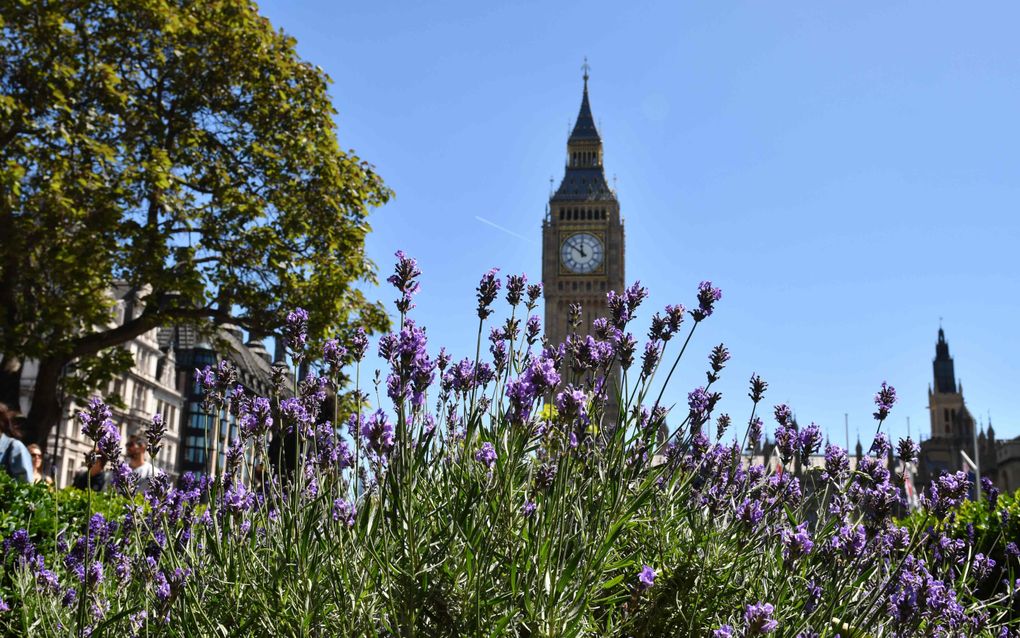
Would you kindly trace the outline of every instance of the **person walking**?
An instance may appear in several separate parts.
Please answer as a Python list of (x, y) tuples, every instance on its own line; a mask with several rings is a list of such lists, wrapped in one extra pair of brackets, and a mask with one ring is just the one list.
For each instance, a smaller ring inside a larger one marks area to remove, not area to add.
[(13, 411), (4, 404), (0, 403), (0, 463), (6, 472), (17, 480), (32, 483), (34, 478), (31, 455), (26, 447), (19, 439), (20, 434), (15, 423)]
[(34, 483), (44, 483), (48, 485), (53, 485), (53, 478), (43, 472), (43, 467), (44, 455), (39, 445), (33, 443), (28, 445), (27, 449), (31, 455), (32, 463), (33, 467)]

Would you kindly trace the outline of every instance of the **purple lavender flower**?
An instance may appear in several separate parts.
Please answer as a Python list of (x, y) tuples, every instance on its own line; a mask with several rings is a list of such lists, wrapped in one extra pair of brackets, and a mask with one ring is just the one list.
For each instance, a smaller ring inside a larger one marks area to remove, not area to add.
[(534, 284), (529, 284), (527, 288), (527, 306), (529, 310), (533, 309), (537, 304), (537, 301), (542, 295), (543, 288), (541, 283), (536, 283)]
[(748, 396), (753, 402), (755, 404), (759, 403), (763, 397), (768, 385), (758, 374), (752, 374), (750, 381), (750, 391)]
[(223, 495), (223, 504), (227, 511), (233, 514), (239, 514), (248, 510), (255, 504), (255, 495), (245, 487), (243, 483), (235, 480)]
[(347, 349), (340, 344), (339, 340), (335, 339), (329, 339), (323, 346), (323, 360), (329, 365), (331, 375), (335, 375), (340, 372), (343, 366), (345, 357), (347, 356)]
[(119, 431), (113, 424), (112, 421), (106, 421), (103, 427), (104, 431), (97, 443), (98, 450), (101, 458), (111, 463), (115, 463), (120, 459), (121, 451), (121, 443)]
[(778, 628), (778, 622), (771, 617), (775, 609), (772, 604), (759, 602), (746, 607), (744, 615), (744, 619), (746, 626), (746, 631), (745, 636), (754, 636), (763, 635), (771, 632)]
[(811, 423), (799, 433), (800, 458), (803, 465), (808, 465), (810, 456), (819, 450), (821, 443), (822, 437), (820, 428), (815, 423)]
[(723, 344), (719, 344), (710, 353), (709, 358), (711, 369), (707, 374), (708, 383), (713, 383), (719, 379), (719, 372), (725, 367), (725, 363), (730, 359), (730, 354), (728, 350)]
[(898, 453), (899, 457), (903, 463), (917, 463), (920, 452), (920, 448), (918, 444), (913, 441), (910, 437), (899, 439), (898, 446)]
[(633, 363), (637, 344), (636, 340), (632, 334), (628, 333), (619, 333), (615, 335), (613, 340), (615, 345), (616, 352), (621, 366), (623, 370), (628, 370)]
[(664, 342), (669, 341), (669, 338), (678, 332), (684, 320), (686, 309), (681, 303), (676, 305), (668, 305), (665, 307), (667, 326), (667, 335), (661, 338)]
[(527, 500), (522, 508), (522, 512), (525, 517), (531, 517), (536, 512), (537, 508), (537, 504), (532, 500)]
[(483, 320), (492, 314), (491, 305), (495, 299), (501, 286), (501, 282), (496, 276), (499, 268), (493, 268), (483, 275), (477, 288), (477, 294), (478, 304), (477, 313), (479, 318)]
[(368, 339), (364, 328), (359, 327), (355, 331), (350, 340), (349, 346), (349, 350), (354, 360), (359, 361), (363, 360), (368, 348)]
[(997, 505), (997, 501), (1000, 494), (999, 489), (995, 487), (991, 480), (987, 477), (982, 477), (981, 482), (982, 490), (985, 494), (989, 511), (994, 511)]
[(648, 565), (644, 565), (638, 576), (638, 583), (636, 587), (638, 591), (645, 591), (651, 588), (654, 584), (656, 573), (652, 567)]
[(517, 422), (523, 422), (529, 418), (532, 406), (536, 395), (534, 386), (525, 375), (518, 379), (512, 379), (507, 382), (505, 391), (510, 404), (507, 417), (512, 421)]
[(114, 487), (118, 492), (126, 497), (132, 497), (137, 489), (138, 478), (128, 464), (120, 462), (114, 465), (111, 480)]
[(506, 341), (511, 343), (515, 342), (520, 333), (520, 321), (517, 317), (506, 317), (502, 334)]
[(98, 397), (93, 397), (89, 402), (85, 409), (79, 412), (79, 419), (81, 423), (82, 431), (83, 435), (95, 442), (98, 442), (108, 429), (113, 429), (112, 414), (108, 406)]
[(792, 421), (792, 412), (789, 406), (785, 404), (781, 404), (774, 407), (774, 416), (777, 423), (781, 426), (788, 426)]
[(974, 557), (972, 564), (976, 581), (980, 583), (987, 579), (991, 574), (997, 562), (981, 553), (977, 553)]
[(1, 598), (0, 599), (0, 613), (8, 612), (11, 609), (9, 605)]
[(764, 517), (764, 511), (759, 501), (745, 498), (736, 511), (737, 519), (751, 530), (755, 530)]
[(544, 353), (532, 360), (530, 365), (522, 377), (528, 383), (532, 386), (536, 396), (547, 390), (555, 388), (560, 382), (560, 376), (557, 371), (555, 361)]
[(353, 527), (355, 522), (356, 510), (354, 504), (344, 498), (339, 498), (334, 501), (333, 506), (332, 515), (334, 521), (343, 521), (348, 528)]
[(507, 275), (507, 286), (506, 299), (511, 307), (516, 307), (521, 301), (527, 282), (527, 277), (524, 273), (520, 275)]
[(763, 432), (763, 423), (760, 417), (754, 416), (749, 423), (748, 434), (749, 444), (754, 450), (760, 443)]
[(569, 421), (579, 419), (583, 421), (587, 421), (587, 405), (588, 397), (582, 388), (575, 388), (572, 384), (568, 384), (556, 397), (555, 404), (560, 416)]
[(623, 296), (626, 304), (629, 315), (633, 317), (636, 310), (644, 299), (648, 297), (648, 289), (640, 285), (640, 281), (635, 281), (631, 286), (627, 288)]
[(529, 346), (536, 342), (541, 333), (541, 319), (536, 315), (532, 315), (527, 319), (525, 333), (527, 342)]
[(163, 571), (159, 571), (156, 575), (155, 580), (156, 588), (156, 597), (160, 602), (165, 603), (170, 599), (171, 593), (171, 587)]
[(645, 343), (644, 350), (642, 357), (642, 361), (641, 376), (649, 379), (655, 370), (661, 355), (661, 349), (659, 341), (653, 339)]
[(896, 400), (896, 393), (894, 387), (888, 385), (883, 381), (880, 391), (875, 396), (875, 402), (877, 410), (874, 414), (875, 419), (881, 421), (887, 417)]
[(728, 625), (723, 625), (717, 629), (713, 630), (712, 634), (712, 638), (733, 638), (734, 634), (734, 630), (732, 626), (727, 624)]
[(866, 532), (862, 525), (843, 525), (839, 529), (836, 535), (830, 539), (829, 544), (831, 549), (839, 553), (849, 559), (855, 559), (860, 557), (864, 550), (866, 542)]
[(825, 452), (825, 474), (827, 479), (838, 482), (843, 480), (849, 471), (849, 460), (846, 451), (837, 445), (827, 444)]
[(790, 462), (797, 453), (800, 441), (797, 430), (791, 425), (787, 426), (781, 425), (777, 427), (774, 434), (776, 446), (779, 452), (781, 460), (784, 465)]
[(243, 459), (244, 449), (240, 439), (234, 438), (225, 453), (226, 471), (231, 476), (235, 475), (240, 466)]
[(297, 308), (287, 314), (284, 329), (284, 337), (286, 346), (291, 352), (296, 359), (302, 359), (307, 342), (308, 321), (309, 317), (308, 312), (302, 308)]
[(869, 453), (874, 454), (876, 458), (882, 458), (888, 455), (891, 448), (891, 445), (887, 436), (884, 432), (877, 432), (870, 448)]
[(400, 313), (405, 314), (414, 307), (412, 297), (420, 291), (420, 285), (415, 279), (422, 274), (415, 259), (407, 257), (403, 251), (398, 250), (395, 254), (397, 261), (394, 268), (394, 274), (387, 278), (387, 282), (393, 285), (401, 293), (401, 297), (394, 303)]
[(720, 288), (713, 288), (711, 281), (703, 281), (699, 284), (698, 297), (699, 307), (689, 313), (696, 322), (700, 322), (713, 314), (715, 302), (721, 299), (722, 295)]
[(243, 437), (248, 438), (261, 437), (269, 431), (273, 424), (272, 408), (270, 400), (264, 397), (256, 397), (246, 404), (240, 413), (238, 421), (240, 431)]
[(688, 403), (691, 414), (695, 414), (701, 416), (708, 412), (711, 401), (711, 397), (704, 387), (699, 387), (688, 393)]
[(497, 458), (496, 450), (491, 442), (484, 442), (479, 450), (476, 451), (475, 456), (476, 461), (486, 466), (486, 468), (491, 469)]
[(152, 457), (156, 457), (162, 448), (162, 439), (165, 434), (166, 429), (163, 418), (160, 414), (155, 414), (146, 428), (145, 433), (147, 444), (147, 451)]
[(727, 414), (724, 413), (718, 417), (717, 424), (716, 439), (720, 440), (730, 425), (731, 423), (731, 417)]
[(805, 603), (805, 611), (809, 613), (813, 611), (817, 608), (822, 596), (823, 590), (821, 586), (817, 584), (815, 580), (813, 579), (807, 582), (807, 600)]
[(922, 501), (937, 517), (942, 518), (952, 509), (960, 505), (966, 498), (970, 489), (970, 481), (964, 472), (960, 471), (953, 474), (944, 473), (934, 480), (929, 486), (927, 491), (922, 497)]
[(668, 332), (668, 322), (662, 317), (660, 313), (655, 313), (652, 317), (648, 334), (648, 338), (652, 341), (660, 341), (667, 342), (672, 335)]
[(3, 548), (5, 556), (12, 554), (19, 558), (19, 562), (31, 560), (35, 557), (36, 553), (35, 548), (26, 529), (18, 529), (3, 541)]
[(609, 310), (612, 326), (618, 330), (622, 330), (630, 320), (626, 296), (618, 294), (612, 290), (607, 293), (607, 306)]
[(1010, 542), (1006, 544), (1004, 551), (1007, 557), (1014, 559), (1020, 557), (1020, 547), (1014, 542)]
[(381, 410), (377, 410), (362, 424), (361, 434), (365, 441), (367, 448), (379, 457), (384, 457), (393, 449), (394, 441), (393, 426), (388, 422), (386, 414)]
[(289, 397), (280, 402), (280, 409), (281, 419), (288, 433), (293, 432), (296, 428), (300, 431), (304, 431), (314, 423), (314, 419), (307, 409), (303, 401), (298, 397)]
[(789, 563), (797, 560), (805, 556), (810, 553), (814, 545), (813, 541), (810, 534), (807, 530), (807, 523), (802, 523), (792, 530), (784, 529), (781, 534), (782, 542), (784, 546), (783, 555), (785, 561)]
[(196, 368), (194, 372), (195, 383), (205, 392), (214, 391), (217, 385), (215, 372), (211, 366), (208, 365), (201, 369)]

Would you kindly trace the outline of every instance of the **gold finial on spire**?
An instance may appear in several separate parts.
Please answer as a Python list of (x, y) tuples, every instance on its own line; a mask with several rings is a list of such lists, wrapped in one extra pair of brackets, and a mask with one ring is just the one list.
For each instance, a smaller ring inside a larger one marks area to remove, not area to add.
[(589, 78), (590, 65), (588, 63), (587, 58), (585, 55), (583, 64), (581, 68), (583, 72), (583, 78), (586, 91), (587, 89), (587, 82)]

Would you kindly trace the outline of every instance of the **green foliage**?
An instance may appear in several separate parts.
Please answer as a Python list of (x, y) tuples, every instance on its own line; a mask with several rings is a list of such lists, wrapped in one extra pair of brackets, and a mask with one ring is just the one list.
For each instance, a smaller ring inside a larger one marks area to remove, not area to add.
[[(55, 551), (55, 540), (60, 531), (81, 529), (88, 516), (89, 507), (88, 496), (84, 491), (72, 488), (57, 490), (43, 483), (30, 484), (14, 480), (5, 472), (0, 472), (0, 538), (7, 538), (17, 529), (27, 529), (35, 544), (48, 555)], [(91, 513), (100, 513), (110, 518), (114, 518), (121, 514), (127, 501), (121, 496), (111, 493), (100, 492), (92, 494)]]
[[(1009, 562), (1006, 552), (1006, 544), (1011, 542), (1020, 545), (1020, 490), (1011, 494), (1001, 494), (993, 503), (985, 497), (979, 501), (967, 500), (957, 509), (954, 516), (936, 527), (949, 537), (967, 540), (973, 547), (974, 553), (981, 553), (994, 559), (1000, 567)], [(918, 532), (923, 531), (924, 527), (932, 525), (932, 521), (924, 519), (923, 512), (916, 512), (904, 520), (904, 525)]]
[[(248, 0), (176, 3), (159, 0), (113, 0), (54, 2), (0, 1), (0, 238), (0, 355), (6, 360), (39, 359), (56, 363), (45, 368), (51, 378), (67, 362), (79, 359), (79, 382), (70, 391), (82, 395), (127, 363), (122, 357), (98, 353), (157, 326), (177, 322), (231, 322), (267, 335), (281, 326), (283, 309), (299, 305), (313, 310), (312, 335), (316, 339), (355, 324), (378, 330), (388, 323), (381, 305), (368, 301), (357, 284), (375, 282), (375, 267), (364, 254), (368, 212), (391, 196), (370, 165), (339, 146), (326, 73), (297, 56), (294, 39), (275, 29)], [(145, 304), (142, 315), (112, 330), (110, 288), (116, 279), (136, 288)]]

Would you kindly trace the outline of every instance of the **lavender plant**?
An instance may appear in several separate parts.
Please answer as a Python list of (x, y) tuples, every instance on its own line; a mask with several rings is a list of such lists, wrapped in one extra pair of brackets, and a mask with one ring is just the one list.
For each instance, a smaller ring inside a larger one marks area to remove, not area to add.
[[(367, 384), (361, 368), (369, 345), (362, 332), (325, 345), (320, 366), (286, 392), (258, 398), (235, 386), (230, 365), (199, 372), (210, 413), (235, 415), (241, 436), (227, 448), (225, 466), (211, 478), (185, 475), (177, 485), (158, 475), (139, 496), (130, 479), (117, 481), (118, 489), (133, 499), (118, 519), (92, 515), (85, 529), (64, 529), (55, 554), (42, 554), (24, 530), (4, 540), (5, 577), (16, 594), (0, 603), (0, 628), (25, 635), (97, 635), (602, 636), (1014, 636), (1020, 602), (1017, 551), (998, 562), (947, 531), (970, 486), (963, 474), (941, 476), (924, 495), (920, 521), (907, 528), (893, 518), (902, 507), (901, 479), (889, 465), (890, 444), (879, 431), (897, 396), (884, 382), (875, 399), (876, 437), (870, 453), (853, 466), (845, 450), (827, 444), (823, 461), (813, 466), (823, 439), (818, 425), (799, 426), (787, 405), (773, 408), (779, 465), (748, 455), (761, 444), (767, 383), (755, 374), (750, 380), (747, 418), (715, 413), (722, 397), (714, 388), (731, 356), (723, 344), (709, 351), (706, 385), (690, 390), (684, 413), (665, 408), (658, 380), (663, 365), (668, 384), (700, 324), (712, 316), (722, 292), (702, 281), (691, 311), (675, 304), (652, 316), (646, 343), (638, 343), (633, 325), (647, 292), (638, 284), (608, 297), (609, 316), (594, 322), (591, 335), (573, 331), (562, 344), (542, 341), (535, 311), (542, 289), (513, 274), (503, 287), (495, 269), (484, 274), (477, 289), (478, 330), (475, 351), (460, 359), (429, 344), (427, 331), (410, 316), (421, 272), (414, 260), (400, 253), (390, 282), (397, 290), (398, 330), (379, 339), (378, 352), (389, 367)], [(81, 420), (98, 453), (117, 463), (102, 401), (94, 401)], [(358, 397), (374, 397), (374, 406), (348, 415), (325, 409), (327, 395), (352, 377)], [(295, 362), (313, 361), (303, 331), (308, 313), (293, 311), (286, 338)], [(293, 463), (270, 457), (271, 440), (294, 436)], [(916, 462), (916, 444), (908, 440), (897, 446), (904, 463)], [(494, 320), (500, 291), (505, 290), (509, 316)], [(164, 426), (156, 419), (146, 436), (157, 447)]]

